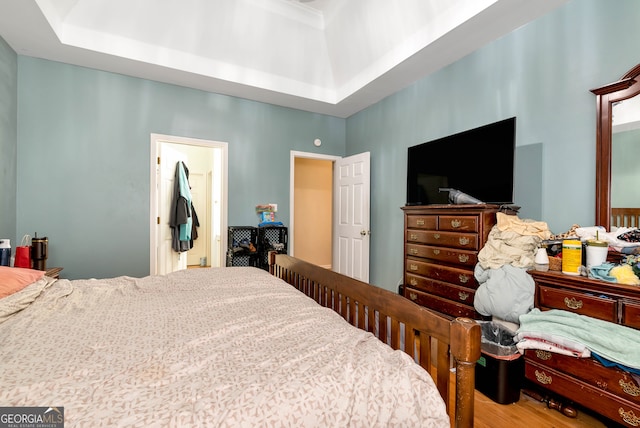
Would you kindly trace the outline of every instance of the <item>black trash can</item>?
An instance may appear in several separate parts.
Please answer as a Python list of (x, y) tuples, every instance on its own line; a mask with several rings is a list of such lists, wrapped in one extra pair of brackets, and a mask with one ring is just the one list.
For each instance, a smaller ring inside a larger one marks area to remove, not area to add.
[(514, 334), (498, 323), (478, 321), (482, 328), (481, 358), (477, 361), (475, 373), (475, 385), (478, 390), (494, 401), (501, 404), (510, 404), (519, 401), (524, 375), (524, 359), (515, 346)]

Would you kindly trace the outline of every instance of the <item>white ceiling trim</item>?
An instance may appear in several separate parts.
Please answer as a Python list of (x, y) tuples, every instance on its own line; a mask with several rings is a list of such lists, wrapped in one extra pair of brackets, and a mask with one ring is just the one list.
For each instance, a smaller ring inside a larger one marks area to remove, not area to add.
[(3, 0), (0, 4), (0, 34), (17, 53), (77, 65), (305, 110), (342, 117), (347, 117), (445, 66), (500, 36), (566, 2), (562, 0), (535, 2), (528, 0), (333, 0), (312, 0), (302, 3), (295, 0), (108, 0)]

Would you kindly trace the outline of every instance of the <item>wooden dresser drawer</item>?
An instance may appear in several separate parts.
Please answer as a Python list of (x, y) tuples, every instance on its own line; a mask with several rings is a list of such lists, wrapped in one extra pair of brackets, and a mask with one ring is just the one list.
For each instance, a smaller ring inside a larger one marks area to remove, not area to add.
[[(478, 285), (472, 271), (458, 268), (434, 264), (426, 262), (418, 262), (417, 264), (408, 262), (407, 266), (406, 283), (411, 286), (417, 286), (422, 277), (426, 277), (457, 285), (473, 289), (477, 289)], [(418, 271), (410, 271), (408, 268), (415, 264), (418, 267)]]
[(594, 387), (586, 383), (563, 374), (550, 368), (528, 361), (525, 365), (525, 377), (539, 386), (555, 392), (591, 409), (596, 409), (601, 414), (621, 424), (628, 426), (640, 426), (640, 405), (623, 400), (610, 393)]
[(566, 290), (547, 287), (542, 285), (538, 287), (538, 306), (542, 309), (560, 309), (597, 318), (615, 323), (617, 322), (617, 301), (609, 298)]
[(443, 297), (469, 305), (473, 305), (475, 293), (475, 290), (451, 284), (451, 283), (440, 281), (434, 279), (412, 275), (408, 275), (409, 281), (408, 286), (415, 289)]
[(640, 302), (627, 300), (626, 299), (621, 301), (622, 309), (622, 324), (631, 328), (640, 329)]
[(479, 225), (478, 216), (451, 215), (453, 216), (443, 215), (439, 217), (438, 224), (438, 230), (445, 231), (455, 231), (474, 232), (478, 232)]
[(630, 374), (618, 368), (607, 368), (592, 358), (578, 358), (540, 350), (525, 350), (525, 360), (568, 374), (593, 386), (640, 405), (640, 387)]
[(425, 306), (434, 310), (453, 317), (465, 317), (477, 319), (481, 317), (472, 306), (462, 304), (437, 296), (432, 295), (409, 287), (404, 287), (404, 296), (420, 305)]
[(421, 229), (436, 230), (438, 222), (438, 217), (434, 215), (407, 215), (406, 220), (406, 227), (409, 228)]
[[(407, 230), (406, 240), (409, 242), (414, 242), (432, 245), (471, 250), (479, 250), (478, 245), (478, 235), (474, 233), (461, 233), (451, 232), (429, 231)], [(408, 252), (407, 252), (407, 254), (414, 255)]]
[[(412, 252), (417, 254), (412, 257), (420, 257), (437, 261), (465, 266), (470, 269), (474, 268), (477, 262), (477, 252), (465, 250), (452, 249), (445, 247), (425, 246), (414, 246), (410, 247), (407, 243), (407, 255), (412, 256)], [(416, 270), (415, 266), (409, 268), (409, 258), (407, 258), (407, 271), (412, 272)]]

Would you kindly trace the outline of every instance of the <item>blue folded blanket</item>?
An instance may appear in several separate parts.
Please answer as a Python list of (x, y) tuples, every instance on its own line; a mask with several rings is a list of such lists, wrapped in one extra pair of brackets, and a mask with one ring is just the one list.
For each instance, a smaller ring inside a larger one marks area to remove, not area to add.
[(555, 310), (541, 311), (535, 307), (529, 313), (520, 316), (520, 327), (516, 333), (526, 335), (527, 332), (546, 333), (566, 338), (583, 344), (591, 351), (606, 359), (634, 369), (640, 369), (640, 331), (628, 327), (562, 310)]

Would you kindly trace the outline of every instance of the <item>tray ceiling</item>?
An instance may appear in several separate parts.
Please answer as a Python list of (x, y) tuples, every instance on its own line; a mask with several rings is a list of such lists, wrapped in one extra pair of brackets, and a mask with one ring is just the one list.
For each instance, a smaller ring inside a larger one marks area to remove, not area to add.
[(134, 0), (3, 0), (0, 4), (0, 35), (18, 54), (57, 61), (305, 110), (343, 117), (347, 117), (555, 8), (568, 0), (530, 1), (526, 0)]

